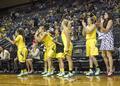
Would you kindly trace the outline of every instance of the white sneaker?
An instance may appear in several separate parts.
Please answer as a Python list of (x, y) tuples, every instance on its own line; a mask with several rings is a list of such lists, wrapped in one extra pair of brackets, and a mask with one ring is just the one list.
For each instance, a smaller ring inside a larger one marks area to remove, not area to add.
[(28, 72), (24, 72), (23, 75), (28, 75)]
[(65, 75), (65, 72), (62, 72), (57, 76), (61, 77)]
[(88, 76), (94, 75), (94, 73), (90, 68), (89, 72), (86, 73), (87, 77)]
[(70, 72), (66, 75), (64, 75), (64, 78), (68, 78), (73, 76), (74, 74)]
[(34, 71), (30, 71), (29, 73), (28, 71), (28, 74), (32, 74), (33, 72)]
[(52, 75), (51, 72), (49, 72), (43, 75), (44, 76), (46, 77)]
[(100, 74), (100, 70), (101, 69), (97, 68), (96, 69), (95, 75), (99, 75)]
[(24, 75), (24, 74), (25, 73), (21, 73), (16, 76), (20, 77)]
[(52, 70), (51, 73), (52, 76), (54, 74), (54, 70)]
[(43, 75), (47, 73), (47, 71), (45, 71), (41, 73)]
[(62, 73), (60, 72), (56, 75), (58, 76)]

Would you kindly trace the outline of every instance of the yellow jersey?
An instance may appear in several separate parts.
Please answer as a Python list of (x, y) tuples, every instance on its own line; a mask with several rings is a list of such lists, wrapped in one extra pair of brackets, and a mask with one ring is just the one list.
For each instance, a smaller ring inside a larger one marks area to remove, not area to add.
[[(67, 46), (67, 37), (66, 37), (64, 32), (62, 30), (62, 34), (61, 34), (64, 47), (65, 49)], [(70, 46), (72, 43), (70, 39), (70, 41)]]
[(18, 48), (19, 49), (26, 48), (26, 46), (23, 38), (22, 35), (18, 35), (15, 40), (15, 43)]
[(46, 33), (46, 36), (42, 39), (44, 40), (42, 40), (45, 46), (46, 47), (50, 47), (50, 46), (55, 44), (53, 41), (53, 40), (52, 36), (48, 33)]
[[(96, 31), (97, 31), (95, 27), (94, 30), (92, 32), (88, 33), (86, 33), (86, 37), (87, 41), (89, 39), (96, 39)], [(92, 25), (91, 25), (87, 27), (89, 28), (88, 29), (92, 27)]]

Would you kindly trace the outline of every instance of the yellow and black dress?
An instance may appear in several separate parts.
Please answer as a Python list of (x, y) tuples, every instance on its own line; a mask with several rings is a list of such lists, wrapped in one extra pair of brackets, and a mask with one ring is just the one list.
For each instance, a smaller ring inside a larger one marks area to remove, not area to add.
[[(57, 36), (55, 40), (57, 41), (56, 44), (56, 57), (57, 59), (62, 58), (64, 58), (64, 47), (61, 36)], [(62, 44), (59, 44), (60, 42)], [(57, 43), (58, 41), (59, 43)]]

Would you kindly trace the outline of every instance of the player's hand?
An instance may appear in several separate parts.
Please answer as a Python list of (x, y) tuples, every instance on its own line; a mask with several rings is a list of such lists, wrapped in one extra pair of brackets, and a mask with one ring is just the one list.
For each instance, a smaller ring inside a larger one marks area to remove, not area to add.
[(98, 21), (94, 24), (98, 27), (100, 26), (100, 22)]
[(67, 54), (69, 51), (70, 50), (65, 50), (64, 54), (67, 55)]
[(10, 38), (6, 37), (5, 38), (6, 40), (10, 40)]
[(100, 19), (101, 21), (102, 24), (104, 21), (104, 19), (103, 18)]

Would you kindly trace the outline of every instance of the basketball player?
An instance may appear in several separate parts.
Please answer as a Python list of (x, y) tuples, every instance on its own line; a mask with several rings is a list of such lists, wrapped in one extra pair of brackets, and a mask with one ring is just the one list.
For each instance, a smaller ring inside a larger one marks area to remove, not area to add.
[[(100, 71), (98, 64), (98, 63), (95, 56), (99, 55), (98, 54), (98, 48), (96, 46), (97, 42), (96, 37), (96, 27), (91, 18), (90, 16), (87, 20), (88, 25), (85, 25), (87, 24), (83, 21), (85, 20), (82, 20), (83, 30), (84, 34), (86, 37), (86, 56), (89, 57), (89, 65), (90, 67), (89, 72), (86, 73), (86, 75), (99, 75)], [(95, 72), (94, 74), (93, 65), (95, 65)]]
[(72, 44), (70, 35), (71, 31), (71, 21), (67, 20), (68, 19), (63, 19), (62, 23), (61, 27), (62, 25), (62, 33), (61, 34), (64, 47), (64, 53), (66, 60), (67, 58), (69, 69), (69, 73), (63, 77), (65, 77), (65, 78), (73, 76), (73, 67), (72, 54), (73, 45)]
[(27, 74), (26, 65), (26, 60), (28, 52), (28, 51), (25, 44), (25, 37), (24, 30), (20, 28), (20, 29), (17, 30), (16, 35), (17, 35), (15, 39), (14, 40), (10, 40), (12, 39), (6, 37), (7, 40), (13, 44), (15, 44), (16, 45), (18, 50), (17, 53), (18, 60), (20, 64), (21, 73), (17, 76), (22, 76)]
[[(44, 77), (45, 76), (49, 76), (53, 74), (52, 71), (53, 70), (52, 63), (52, 58), (55, 57), (56, 47), (55, 43), (54, 43), (53, 39), (50, 34), (50, 33), (47, 32), (45, 27), (44, 26), (40, 26), (36, 33), (35, 34), (35, 39), (39, 44), (39, 42), (43, 42), (44, 46), (45, 44), (46, 50), (44, 54), (44, 63), (45, 61), (44, 66), (44, 73), (42, 73)], [(48, 66), (48, 70), (47, 68)]]
[(55, 37), (54, 41), (56, 44), (56, 58), (57, 58), (59, 62), (59, 66), (60, 72), (56, 75), (60, 76), (60, 77), (65, 75), (64, 69), (64, 65), (63, 61), (64, 57), (64, 48), (62, 40), (60, 33), (60, 30), (59, 29), (55, 29)]

